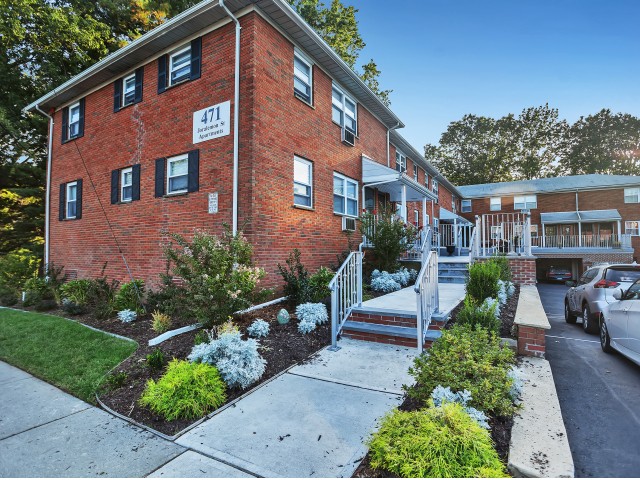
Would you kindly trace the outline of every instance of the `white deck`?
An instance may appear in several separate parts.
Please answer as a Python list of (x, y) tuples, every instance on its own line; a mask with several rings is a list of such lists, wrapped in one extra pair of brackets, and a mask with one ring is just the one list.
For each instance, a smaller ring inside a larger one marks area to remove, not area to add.
[[(389, 294), (363, 302), (361, 309), (365, 309), (369, 308), (373, 310), (399, 314), (406, 314), (417, 315), (417, 296), (413, 286), (411, 286)], [(439, 283), (439, 292), (440, 312), (449, 312), (459, 304), (464, 299), (465, 293), (465, 284)]]

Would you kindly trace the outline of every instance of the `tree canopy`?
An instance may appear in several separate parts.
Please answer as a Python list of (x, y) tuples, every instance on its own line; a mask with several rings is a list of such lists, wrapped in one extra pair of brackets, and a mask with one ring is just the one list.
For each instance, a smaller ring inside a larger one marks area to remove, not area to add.
[(572, 125), (560, 118), (557, 110), (546, 105), (526, 108), (516, 117), (512, 114), (496, 119), (469, 114), (451, 123), (441, 137), (438, 145), (426, 144), (425, 157), (455, 184), (464, 185), (592, 173), (635, 175), (640, 175), (640, 119), (629, 114), (613, 113), (606, 108), (596, 114), (581, 118)]

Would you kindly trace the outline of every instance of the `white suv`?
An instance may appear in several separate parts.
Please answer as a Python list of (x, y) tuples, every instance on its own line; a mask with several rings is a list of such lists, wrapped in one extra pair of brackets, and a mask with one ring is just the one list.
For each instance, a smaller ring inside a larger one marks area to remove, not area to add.
[(628, 289), (636, 280), (640, 279), (640, 265), (635, 264), (607, 264), (595, 266), (587, 270), (580, 278), (577, 283), (567, 282), (571, 287), (566, 293), (564, 309), (566, 323), (576, 323), (577, 317), (581, 316), (583, 320), (583, 330), (588, 333), (596, 333), (599, 329), (599, 321), (604, 308), (617, 300), (612, 296), (615, 291)]

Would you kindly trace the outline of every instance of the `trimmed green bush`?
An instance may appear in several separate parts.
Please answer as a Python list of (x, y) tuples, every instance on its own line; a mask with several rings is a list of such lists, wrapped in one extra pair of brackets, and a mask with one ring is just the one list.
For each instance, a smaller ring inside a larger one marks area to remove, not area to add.
[(452, 328), (443, 332), (441, 338), (435, 341), (428, 353), (421, 355), (414, 360), (414, 366), (408, 371), (416, 379), (416, 385), (408, 390), (408, 394), (426, 405), (433, 390), (439, 385), (449, 386), (453, 391), (469, 390), (473, 398), (469, 405), (490, 415), (511, 415), (516, 410), (509, 393), (513, 381), (508, 374), (511, 367), (515, 362), (514, 353), (507, 347), (503, 347), (498, 336), (480, 327), (471, 327), (467, 325), (456, 325)]
[(333, 271), (323, 266), (322, 265), (314, 274), (309, 277), (309, 286), (311, 295), (309, 301), (312, 303), (317, 303), (325, 301), (332, 295), (328, 285), (335, 275)]
[(25, 295), (23, 304), (26, 308), (32, 306), (37, 310), (42, 311), (52, 309), (56, 307), (55, 294), (50, 284), (43, 278), (31, 278), (24, 283)]
[(76, 280), (71, 280), (61, 286), (61, 295), (63, 299), (66, 299), (74, 303), (79, 306), (83, 306), (87, 304), (92, 286), (92, 281), (88, 279), (78, 279)]
[(147, 407), (155, 413), (170, 421), (180, 418), (187, 419), (193, 419), (202, 417), (212, 410), (224, 404), (226, 400), (225, 385), (216, 368), (204, 363), (192, 363), (175, 359), (169, 363), (166, 373), (156, 382), (150, 379), (139, 401), (140, 405)]
[(123, 283), (117, 293), (114, 300), (114, 309), (118, 311), (127, 310), (135, 311), (138, 315), (144, 313), (143, 302), (145, 290), (144, 282), (141, 280), (133, 280), (135, 281)]
[(303, 303), (309, 302), (311, 297), (311, 290), (309, 272), (300, 260), (301, 254), (298, 249), (294, 249), (286, 261), (286, 268), (278, 262), (278, 269), (285, 283), (284, 288), (284, 293), (287, 297), (288, 303), (294, 306)]
[(19, 249), (8, 253), (0, 257), (0, 289), (4, 289), (14, 291), (17, 295), (23, 288), (25, 283), (29, 280), (37, 276), (37, 273), (39, 260), (37, 256), (27, 249)]
[(486, 329), (496, 334), (500, 332), (501, 322), (496, 316), (497, 301), (494, 305), (489, 305), (485, 302), (478, 306), (467, 296), (464, 301), (464, 306), (458, 313), (456, 318), (459, 325), (468, 325), (473, 327), (477, 325)]
[(487, 261), (494, 264), (499, 267), (500, 271), (499, 279), (504, 282), (508, 282), (512, 281), (512, 274), (509, 262), (507, 257), (503, 255), (495, 255)]
[(480, 304), (487, 298), (497, 298), (499, 289), (498, 281), (500, 278), (500, 266), (494, 262), (488, 261), (483, 262), (477, 262), (469, 266), (469, 276), (466, 282), (466, 292), (476, 304)]
[(369, 443), (372, 467), (384, 469), (402, 477), (413, 478), (481, 478), (507, 477), (504, 467), (492, 443), (489, 432), (471, 418), (460, 404), (446, 403), (439, 407), (433, 407), (422, 410), (407, 412), (395, 410), (384, 418), (380, 429), (372, 438)]

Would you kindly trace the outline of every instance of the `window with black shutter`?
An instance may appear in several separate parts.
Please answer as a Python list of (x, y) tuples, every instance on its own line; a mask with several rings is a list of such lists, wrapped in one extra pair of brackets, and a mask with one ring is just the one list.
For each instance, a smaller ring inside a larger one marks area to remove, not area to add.
[(199, 151), (197, 149), (186, 153), (166, 158), (156, 159), (155, 184), (155, 196), (160, 197), (199, 191)]
[(82, 178), (74, 181), (61, 184), (60, 186), (59, 205), (59, 220), (67, 220), (82, 219)]
[(114, 170), (111, 173), (111, 204), (126, 203), (138, 200), (140, 200), (140, 165), (138, 164), (132, 166)]
[(142, 100), (143, 72), (143, 67), (140, 67), (134, 72), (124, 77), (119, 79), (114, 82), (114, 113), (127, 106), (135, 104)]
[(80, 100), (62, 109), (62, 144), (73, 139), (82, 137), (84, 133), (85, 109), (85, 99), (80, 99)]
[(158, 93), (162, 93), (168, 87), (190, 80), (194, 80), (201, 77), (202, 53), (202, 38), (193, 39), (188, 45), (183, 45), (169, 54), (163, 56), (158, 59)]

